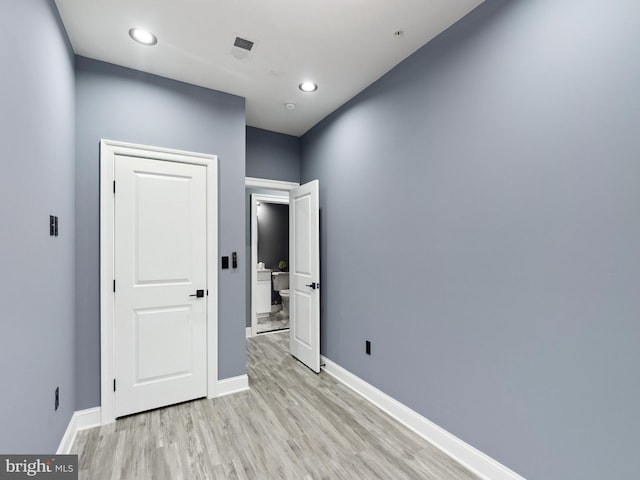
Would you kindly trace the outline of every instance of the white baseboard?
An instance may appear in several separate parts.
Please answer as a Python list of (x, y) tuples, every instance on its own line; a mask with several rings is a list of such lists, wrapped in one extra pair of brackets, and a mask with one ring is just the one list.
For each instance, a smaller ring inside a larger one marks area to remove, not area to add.
[(322, 368), (327, 373), (356, 392), (404, 425), (428, 441), (449, 456), (483, 479), (490, 480), (525, 480), (525, 479), (501, 464), (445, 430), (398, 401), (353, 374), (342, 367), (323, 356), (321, 361), (326, 365)]
[(68, 454), (70, 451), (77, 434), (79, 431), (99, 426), (101, 425), (101, 407), (95, 407), (75, 412), (72, 416), (58, 448), (56, 454)]
[[(96, 407), (88, 409), (74, 412), (62, 438), (56, 453), (59, 454), (69, 454), (78, 432), (87, 429), (101, 426), (102, 422), (101, 413), (101, 407)], [(218, 381), (218, 392), (217, 396), (222, 396), (249, 390), (248, 378), (247, 374)]]
[(246, 327), (246, 338), (252, 337), (252, 328), (250, 327)]
[(249, 389), (248, 375), (244, 374), (246, 375), (242, 375), (221, 380), (218, 381), (217, 396), (218, 397), (241, 392)]

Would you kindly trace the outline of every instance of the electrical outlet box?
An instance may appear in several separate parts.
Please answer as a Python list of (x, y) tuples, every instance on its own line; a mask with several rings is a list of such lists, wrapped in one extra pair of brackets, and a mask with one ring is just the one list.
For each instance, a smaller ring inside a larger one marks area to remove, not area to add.
[(53, 215), (49, 215), (49, 230), (50, 236), (58, 236), (58, 217)]
[(55, 392), (55, 397), (54, 410), (57, 411), (59, 407), (59, 387), (56, 387)]
[(221, 268), (224, 269), (228, 269), (229, 267), (229, 257), (227, 256), (222, 256), (221, 261)]
[(371, 355), (371, 342), (367, 340), (365, 343), (365, 350), (367, 355)]

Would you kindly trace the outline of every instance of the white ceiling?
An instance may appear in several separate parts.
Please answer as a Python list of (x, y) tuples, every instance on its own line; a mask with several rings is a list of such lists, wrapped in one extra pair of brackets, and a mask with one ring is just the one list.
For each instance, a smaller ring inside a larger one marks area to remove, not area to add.
[[(55, 0), (76, 54), (245, 97), (247, 125), (292, 135), (300, 136), (325, 117), (383, 75), (420, 47), (479, 5), (484, 0)], [(139, 45), (130, 39), (127, 31), (134, 26), (146, 28), (158, 37), (157, 45), (150, 47)], [(250, 56), (242, 61), (232, 55), (232, 45), (237, 35), (255, 42)], [(312, 80), (320, 86), (315, 93), (303, 93), (297, 87), (303, 80)], [(296, 102), (296, 110), (286, 110), (285, 102)], [(393, 34), (398, 29), (404, 32), (400, 37)]]

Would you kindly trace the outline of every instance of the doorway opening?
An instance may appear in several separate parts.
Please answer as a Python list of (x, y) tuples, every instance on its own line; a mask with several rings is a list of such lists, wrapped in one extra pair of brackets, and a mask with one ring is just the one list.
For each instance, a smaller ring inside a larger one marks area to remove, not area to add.
[[(269, 245), (266, 252), (261, 252), (259, 241), (259, 230), (263, 230), (263, 237), (268, 236), (275, 242), (273, 238), (279, 235), (275, 230), (282, 230), (282, 209), (286, 210), (288, 217), (289, 192), (298, 187), (299, 183), (252, 178), (247, 178), (245, 183), (246, 187), (247, 213), (247, 256), (248, 260), (247, 283), (247, 337), (279, 331), (289, 327), (289, 315), (282, 311), (282, 296), (274, 290), (273, 280), (274, 274), (287, 273), (281, 277), (288, 276), (288, 238), (280, 240), (280, 245)], [(279, 266), (280, 261), (285, 261), (287, 265), (281, 270)], [(268, 217), (274, 222), (260, 222)], [(263, 228), (259, 228), (261, 223), (267, 230), (266, 235)], [(290, 235), (287, 229), (286, 236)]]
[[(319, 244), (319, 180), (313, 180), (303, 185), (286, 182), (246, 178), (245, 184), (247, 188), (268, 188), (289, 192), (289, 270), (288, 274), (289, 286), (289, 308), (289, 341), (291, 354), (316, 373), (320, 372), (320, 275)], [(253, 281), (247, 287), (247, 298), (251, 298), (251, 336), (256, 333), (255, 324), (257, 305), (256, 291), (259, 271), (258, 264), (257, 248), (251, 248), (249, 270)], [(257, 199), (247, 202), (251, 207), (252, 213), (251, 217), (257, 220)], [(255, 243), (247, 235), (250, 244)], [(281, 284), (280, 289), (286, 290)]]
[(255, 317), (252, 317), (252, 333), (260, 334), (286, 330), (289, 328), (289, 220), (289, 197), (251, 193), (251, 226), (252, 270), (255, 270), (256, 278), (252, 286), (252, 302), (255, 306)]

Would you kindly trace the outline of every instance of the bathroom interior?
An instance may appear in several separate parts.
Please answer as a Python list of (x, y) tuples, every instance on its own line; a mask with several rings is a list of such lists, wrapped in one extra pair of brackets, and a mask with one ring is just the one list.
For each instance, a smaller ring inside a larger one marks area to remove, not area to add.
[(269, 201), (267, 197), (256, 197), (256, 227), (257, 245), (256, 280), (254, 296), (256, 320), (254, 327), (254, 334), (270, 333), (289, 329), (289, 213), (288, 198), (286, 203), (276, 203)]

